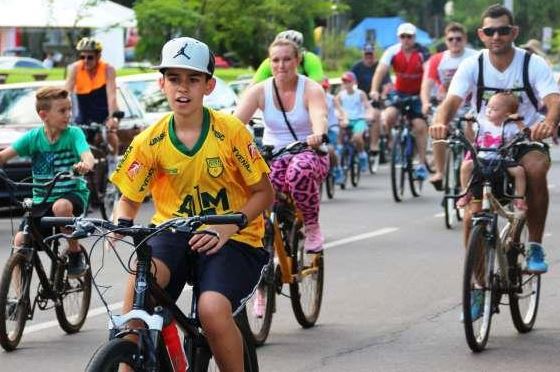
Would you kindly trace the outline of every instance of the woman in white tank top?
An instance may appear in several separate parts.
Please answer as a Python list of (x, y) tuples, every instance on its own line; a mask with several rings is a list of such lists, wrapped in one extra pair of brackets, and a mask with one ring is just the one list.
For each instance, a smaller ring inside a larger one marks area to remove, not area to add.
[[(312, 147), (318, 147), (322, 142), (322, 136), (327, 133), (327, 111), (325, 93), (319, 84), (297, 73), (300, 57), (298, 47), (292, 42), (282, 38), (273, 42), (269, 48), (269, 53), (273, 77), (252, 86), (245, 93), (235, 113), (240, 120), (247, 123), (258, 108), (262, 110), (265, 126), (263, 144), (281, 148), (296, 140), (305, 141)], [(322, 249), (324, 240), (319, 225), (319, 186), (328, 173), (329, 165), (328, 156), (320, 156), (314, 151), (308, 151), (298, 154), (284, 156), (272, 162), (270, 177), (276, 189), (291, 193), (298, 208), (302, 211), (305, 227), (305, 249), (309, 252), (316, 252)], [(278, 94), (286, 113), (287, 120), (292, 128), (293, 134), (286, 122), (272, 83), (276, 83)]]

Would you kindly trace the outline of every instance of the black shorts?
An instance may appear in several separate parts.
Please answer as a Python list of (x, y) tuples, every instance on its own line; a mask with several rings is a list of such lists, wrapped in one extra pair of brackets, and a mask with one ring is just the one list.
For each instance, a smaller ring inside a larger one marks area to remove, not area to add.
[(198, 296), (205, 291), (214, 291), (222, 294), (230, 301), (234, 315), (241, 308), (253, 293), (258, 284), (264, 267), (268, 262), (268, 253), (265, 249), (256, 248), (234, 240), (229, 240), (216, 254), (210, 255), (193, 253), (189, 248), (184, 234), (165, 232), (149, 240), (152, 247), (152, 257), (158, 259), (164, 263), (170, 271), (170, 281), (164, 290), (176, 301), (180, 295), (186, 283), (195, 283), (195, 288)]
[[(47, 217), (54, 216), (52, 208), (55, 202), (46, 202), (38, 205), (34, 205), (32, 209), (32, 216), (36, 225), (36, 226), (40, 226), (40, 221), (41, 217)], [(70, 201), (73, 207), (73, 216), (80, 216), (84, 211), (84, 205), (82, 199), (77, 194), (73, 193), (66, 193), (58, 199), (66, 199)], [(50, 229), (40, 229), (42, 235), (46, 236), (50, 235)], [(18, 230), (23, 231), (24, 220), (23, 219)]]
[(516, 150), (513, 156), (516, 161), (518, 161), (529, 152), (536, 151), (541, 153), (545, 155), (549, 162), (551, 161), (550, 155), (549, 148), (548, 144), (544, 143), (543, 142), (543, 147), (535, 145), (521, 145), (516, 147)]

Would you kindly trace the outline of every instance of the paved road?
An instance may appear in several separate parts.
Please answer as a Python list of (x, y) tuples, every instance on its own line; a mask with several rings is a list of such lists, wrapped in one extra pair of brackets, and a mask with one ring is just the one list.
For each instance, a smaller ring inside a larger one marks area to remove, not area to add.
[[(536, 328), (530, 334), (520, 335), (513, 328), (507, 307), (495, 318), (487, 350), (481, 354), (472, 354), (465, 343), (462, 326), (459, 322), (463, 253), (460, 242), (460, 229), (451, 231), (444, 229), (438, 194), (429, 187), (423, 196), (396, 204), (391, 200), (386, 167), (378, 175), (364, 177), (359, 188), (337, 193), (334, 200), (323, 202), (321, 220), (327, 239), (325, 292), (322, 312), (316, 328), (302, 330), (294, 318), (287, 298), (280, 298), (268, 343), (258, 351), (261, 371), (488, 371), (495, 370), (524, 371), (528, 370), (557, 371), (560, 360), (560, 289), (560, 256), (558, 230), (560, 226), (560, 165), (555, 162), (550, 177), (551, 206), (545, 240), (551, 267), (550, 271), (543, 279), (541, 303)], [(53, 312), (40, 312), (28, 325), (20, 349), (12, 353), (0, 352), (0, 371), (81, 371), (93, 352), (107, 336), (105, 315), (95, 294), (90, 317), (79, 334), (67, 336), (56, 325)], [(107, 300), (118, 308), (122, 292), (123, 274), (111, 252), (105, 252), (104, 267), (97, 278), (99, 283), (112, 286), (107, 292)], [(0, 263), (5, 262), (10, 233), (9, 220), (3, 218), (0, 222)], [(95, 269), (100, 267), (103, 252), (99, 249), (93, 253)], [(180, 301), (185, 307), (189, 297), (188, 290)], [(149, 208), (147, 204), (142, 217), (147, 219)], [(560, 159), (559, 150), (555, 150), (554, 159)]]

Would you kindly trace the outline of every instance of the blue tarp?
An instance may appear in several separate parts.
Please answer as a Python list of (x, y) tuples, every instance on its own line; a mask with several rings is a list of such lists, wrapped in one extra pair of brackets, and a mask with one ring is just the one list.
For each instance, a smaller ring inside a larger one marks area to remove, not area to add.
[[(348, 33), (345, 42), (345, 47), (355, 47), (360, 49), (366, 44), (368, 40), (374, 39), (376, 45), (384, 49), (398, 42), (396, 32), (399, 25), (405, 22), (401, 17), (370, 17), (364, 19)], [(423, 45), (431, 44), (432, 40), (427, 32), (417, 28), (416, 37), (416, 41)]]

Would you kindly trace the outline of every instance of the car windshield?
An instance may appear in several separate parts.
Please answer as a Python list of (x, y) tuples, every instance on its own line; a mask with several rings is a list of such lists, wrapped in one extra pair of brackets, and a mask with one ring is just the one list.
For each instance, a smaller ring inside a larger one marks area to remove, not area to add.
[(35, 109), (35, 92), (37, 88), (33, 87), (24, 87), (26, 88), (4, 89), (0, 90), (0, 124), (33, 124), (40, 123), (41, 121)]
[[(157, 79), (146, 79), (148, 80), (127, 81), (128, 88), (137, 98), (147, 113), (158, 113), (169, 112), (171, 110), (164, 94), (159, 88)], [(219, 110), (235, 106), (236, 102), (236, 95), (228, 85), (223, 80), (217, 79), (216, 87), (210, 95), (204, 97), (204, 105), (215, 110)]]

